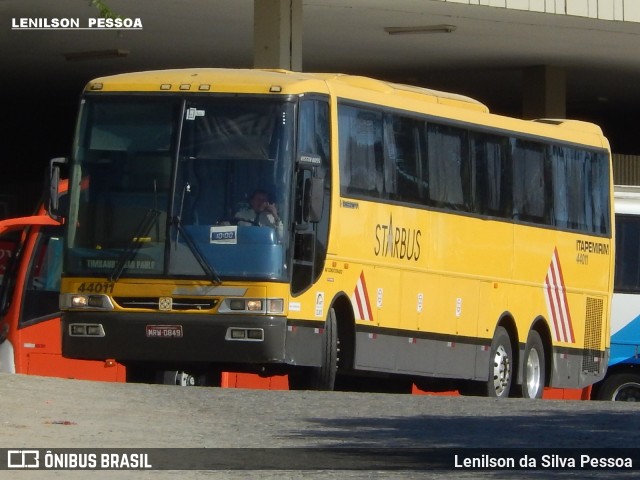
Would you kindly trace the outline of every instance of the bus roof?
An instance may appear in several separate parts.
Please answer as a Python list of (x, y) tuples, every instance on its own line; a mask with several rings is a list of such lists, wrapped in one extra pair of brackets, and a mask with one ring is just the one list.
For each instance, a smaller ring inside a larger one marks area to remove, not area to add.
[(382, 81), (366, 77), (331, 73), (308, 73), (274, 69), (234, 69), (212, 68), (193, 68), (191, 69), (173, 69), (127, 73), (98, 78), (90, 81), (86, 87), (86, 91), (171, 91), (220, 92), (245, 90), (255, 93), (279, 93), (286, 88), (293, 93), (317, 90), (320, 93), (329, 93), (327, 84), (341, 83), (366, 90), (411, 97), (422, 100), (430, 100), (437, 103), (444, 103), (489, 112), (488, 108), (477, 100), (461, 95), (419, 87)]
[(341, 74), (335, 74), (329, 81), (337, 82), (358, 88), (374, 90), (379, 92), (415, 100), (442, 104), (479, 111), (485, 113), (489, 113), (488, 107), (475, 99), (462, 95), (420, 87), (377, 80), (366, 77), (356, 76)]
[[(375, 94), (383, 94), (386, 103), (410, 110), (417, 109), (424, 112), (429, 104), (453, 108), (442, 115), (466, 119), (465, 111), (481, 116), (472, 118), (472, 123), (498, 125), (508, 130), (526, 131), (534, 135), (561, 137), (574, 136), (579, 143), (589, 143), (608, 150), (608, 143), (597, 125), (580, 121), (560, 119), (541, 119), (530, 121), (490, 114), (488, 107), (475, 99), (462, 95), (359, 76), (335, 73), (311, 73), (274, 69), (187, 68), (133, 72), (92, 79), (85, 87), (85, 92), (126, 92), (241, 93), (286, 94), (316, 93), (325, 94), (340, 92), (344, 95), (351, 95), (366, 98)], [(490, 115), (490, 121), (483, 115)]]

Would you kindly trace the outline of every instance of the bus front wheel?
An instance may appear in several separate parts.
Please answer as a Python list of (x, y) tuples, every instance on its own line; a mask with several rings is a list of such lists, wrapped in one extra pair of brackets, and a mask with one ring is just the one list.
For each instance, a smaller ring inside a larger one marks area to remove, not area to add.
[(337, 322), (335, 312), (331, 307), (327, 316), (322, 343), (322, 361), (320, 367), (298, 367), (289, 374), (289, 385), (290, 389), (301, 390), (324, 390), (329, 391), (334, 390), (337, 371), (339, 346)]

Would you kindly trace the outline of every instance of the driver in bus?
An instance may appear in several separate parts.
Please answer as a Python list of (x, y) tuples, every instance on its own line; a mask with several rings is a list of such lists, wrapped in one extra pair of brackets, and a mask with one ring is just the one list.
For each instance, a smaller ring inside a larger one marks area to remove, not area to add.
[(239, 211), (235, 214), (235, 219), (238, 225), (268, 226), (276, 229), (279, 237), (281, 238), (283, 231), (283, 226), (278, 214), (277, 207), (274, 203), (270, 202), (268, 193), (264, 190), (258, 189), (253, 192), (249, 201), (250, 208), (246, 208)]

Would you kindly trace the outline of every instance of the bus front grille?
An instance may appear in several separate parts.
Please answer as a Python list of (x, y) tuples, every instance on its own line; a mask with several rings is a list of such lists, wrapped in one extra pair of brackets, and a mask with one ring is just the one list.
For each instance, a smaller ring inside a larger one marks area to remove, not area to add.
[[(114, 297), (114, 301), (122, 308), (129, 309), (140, 309), (163, 310), (167, 310), (167, 308), (161, 308), (161, 304), (166, 304), (165, 299), (168, 297)], [(171, 298), (171, 305), (170, 310), (175, 311), (198, 310), (202, 311), (214, 309), (219, 304), (219, 299), (199, 298)]]

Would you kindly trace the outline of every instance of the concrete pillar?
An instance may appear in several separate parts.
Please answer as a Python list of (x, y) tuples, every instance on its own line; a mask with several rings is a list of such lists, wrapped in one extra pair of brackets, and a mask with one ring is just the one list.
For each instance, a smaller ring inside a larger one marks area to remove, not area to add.
[(566, 118), (566, 74), (563, 68), (548, 66), (537, 66), (524, 69), (523, 74), (523, 118), (527, 119), (542, 118)]
[(254, 68), (278, 68), (296, 71), (302, 71), (302, 0), (254, 0)]

